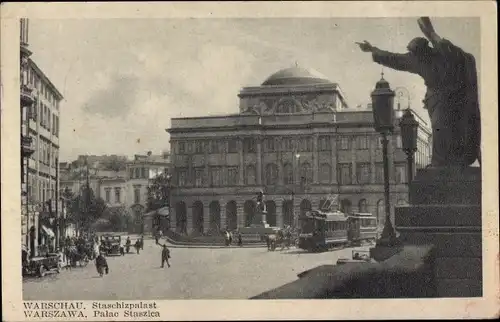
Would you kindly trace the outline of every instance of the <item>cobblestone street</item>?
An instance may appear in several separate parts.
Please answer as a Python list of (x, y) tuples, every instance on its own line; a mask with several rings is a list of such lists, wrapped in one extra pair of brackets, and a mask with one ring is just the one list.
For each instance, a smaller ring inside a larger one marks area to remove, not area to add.
[(134, 253), (128, 254), (123, 257), (108, 257), (110, 273), (102, 278), (98, 277), (93, 261), (83, 268), (78, 267), (71, 270), (64, 270), (59, 274), (52, 274), (40, 279), (30, 278), (23, 283), (24, 300), (85, 300), (182, 299), (244, 299), (295, 280), (298, 273), (323, 264), (334, 264), (339, 257), (351, 257), (351, 249), (346, 249), (322, 253), (306, 253), (297, 249), (269, 252), (264, 248), (171, 248), (171, 267), (160, 268), (160, 247), (155, 245), (153, 240), (146, 240), (144, 250), (138, 255)]

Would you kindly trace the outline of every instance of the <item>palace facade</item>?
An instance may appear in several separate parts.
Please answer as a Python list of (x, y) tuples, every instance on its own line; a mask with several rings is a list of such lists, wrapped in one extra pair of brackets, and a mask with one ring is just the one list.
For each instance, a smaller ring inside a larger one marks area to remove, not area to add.
[[(316, 72), (295, 66), (274, 73), (260, 86), (243, 88), (238, 95), (240, 100), (239, 113), (213, 117), (172, 118), (169, 130), (170, 135), (173, 184), (171, 196), (171, 228), (181, 234), (211, 234), (225, 228), (236, 229), (260, 220), (260, 216), (255, 216), (256, 193), (264, 190), (268, 214), (267, 221), (271, 226), (297, 225), (300, 214), (312, 208), (319, 208), (331, 193), (339, 195), (339, 207), (346, 212), (370, 212), (378, 216), (380, 226), (384, 223), (383, 168), (380, 136), (373, 128), (373, 117), (371, 108), (349, 107), (339, 86)], [(390, 139), (389, 154), (391, 205), (404, 204), (407, 200), (407, 183), (406, 156), (402, 149), (398, 123), (402, 111), (395, 110), (395, 133)], [(418, 151), (415, 156), (415, 168), (425, 167), (430, 161), (430, 130), (425, 122), (414, 113), (420, 125), (418, 131)]]

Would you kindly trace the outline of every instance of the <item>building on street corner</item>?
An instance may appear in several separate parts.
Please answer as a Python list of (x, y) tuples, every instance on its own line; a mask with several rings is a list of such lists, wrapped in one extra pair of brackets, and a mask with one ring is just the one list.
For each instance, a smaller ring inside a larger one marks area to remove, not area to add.
[[(350, 108), (339, 86), (317, 72), (297, 66), (278, 71), (269, 77), (259, 86), (244, 87), (238, 95), (240, 100), (239, 113), (230, 115), (182, 118), (173, 118), (167, 131), (170, 135), (173, 182), (171, 197), (171, 227), (178, 233), (196, 235), (218, 233), (221, 229), (246, 227), (261, 219), (255, 215), (256, 193), (262, 189), (266, 195), (267, 221), (271, 226), (297, 225), (299, 215), (312, 208), (320, 207), (330, 194), (339, 194), (339, 207), (345, 212), (370, 212), (377, 215), (381, 228), (384, 223), (384, 202), (382, 148), (379, 134), (373, 130), (373, 115), (370, 106)], [(392, 205), (407, 203), (406, 157), (403, 153), (399, 125), (390, 140), (389, 155)], [(414, 111), (419, 123), (419, 144), (414, 167), (419, 168), (426, 166), (430, 159), (430, 128)], [(398, 123), (403, 111), (396, 110), (395, 118)]]
[[(142, 155), (138, 154), (134, 155), (133, 159), (129, 159), (125, 156), (81, 156), (73, 162), (67, 162), (61, 163), (62, 172), (61, 181), (61, 191), (66, 189), (75, 194), (79, 194), (82, 188), (86, 184), (88, 172), (88, 182), (96, 197), (102, 198), (108, 207), (128, 212), (133, 216), (136, 226), (144, 225), (150, 228), (152, 218), (147, 216), (143, 219), (148, 222), (143, 222), (142, 218), (147, 213), (147, 192), (152, 179), (162, 173), (170, 173), (170, 157), (168, 151), (158, 155), (150, 153)], [(109, 162), (110, 159), (118, 160), (118, 162)]]
[(30, 250), (32, 255), (37, 255), (40, 249), (50, 246), (55, 247), (57, 213), (62, 207), (55, 202), (59, 199), (57, 178), (59, 150), (60, 106), (63, 96), (56, 87), (38, 66), (30, 56), (32, 54), (28, 48), (29, 23), (28, 19), (21, 19), (20, 27), (21, 77), (21, 126), (22, 194), (22, 242)]

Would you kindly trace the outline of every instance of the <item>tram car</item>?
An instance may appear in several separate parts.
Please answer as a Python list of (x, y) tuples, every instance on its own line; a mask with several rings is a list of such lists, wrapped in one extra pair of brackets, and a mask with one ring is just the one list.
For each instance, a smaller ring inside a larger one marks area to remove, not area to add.
[(325, 212), (317, 210), (307, 212), (301, 222), (298, 246), (299, 248), (310, 251), (320, 251), (342, 246), (355, 246), (360, 244), (364, 241), (369, 241), (376, 240), (377, 236), (377, 219), (369, 213), (355, 213), (349, 216), (339, 211), (331, 212)]

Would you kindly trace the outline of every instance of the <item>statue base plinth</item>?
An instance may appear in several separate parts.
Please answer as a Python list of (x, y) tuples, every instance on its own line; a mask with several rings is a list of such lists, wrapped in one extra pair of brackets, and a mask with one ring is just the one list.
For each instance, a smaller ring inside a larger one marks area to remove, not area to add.
[(482, 296), (482, 235), (481, 202), (481, 168), (428, 168), (419, 170), (409, 189), (410, 205), (395, 207), (395, 225), (398, 232), (400, 241), (405, 245), (433, 245), (435, 249), (435, 259), (434, 266), (436, 286), (439, 297), (469, 297)]

